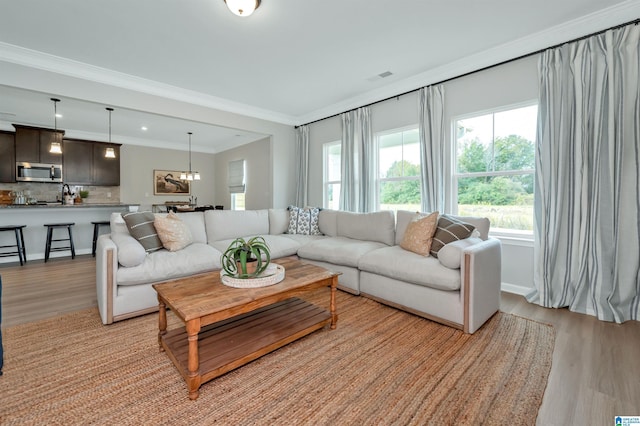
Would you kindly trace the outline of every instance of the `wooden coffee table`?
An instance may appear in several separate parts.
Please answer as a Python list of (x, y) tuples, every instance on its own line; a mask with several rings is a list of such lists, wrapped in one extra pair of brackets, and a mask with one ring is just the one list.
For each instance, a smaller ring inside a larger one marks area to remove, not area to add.
[[(197, 275), (153, 285), (158, 294), (159, 306), (159, 332), (158, 337), (160, 349), (166, 352), (187, 383), (190, 399), (197, 400), (201, 384), (239, 367), (329, 324), (331, 329), (336, 329), (337, 319), (335, 295), (338, 281), (338, 274), (293, 258), (284, 258), (273, 261), (285, 267), (285, 279), (278, 284), (259, 288), (243, 289), (228, 287), (221, 283), (219, 271)], [(330, 286), (330, 312), (296, 297), (311, 290)], [(167, 331), (166, 307), (171, 309), (185, 324), (184, 328)]]

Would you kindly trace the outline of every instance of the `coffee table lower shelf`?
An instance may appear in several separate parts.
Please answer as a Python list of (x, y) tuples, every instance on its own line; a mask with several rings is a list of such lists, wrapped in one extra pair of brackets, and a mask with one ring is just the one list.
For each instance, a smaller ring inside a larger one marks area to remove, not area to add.
[[(322, 308), (297, 298), (292, 298), (262, 308), (203, 327), (198, 335), (199, 374), (196, 378), (198, 385), (231, 371), (331, 323), (331, 313)], [(162, 346), (187, 383), (190, 383), (188, 365), (188, 337), (184, 327), (168, 331), (160, 338)]]

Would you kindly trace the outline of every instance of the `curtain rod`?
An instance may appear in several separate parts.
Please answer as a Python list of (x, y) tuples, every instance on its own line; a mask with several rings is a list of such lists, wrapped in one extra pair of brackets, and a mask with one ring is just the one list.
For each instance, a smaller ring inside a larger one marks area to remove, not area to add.
[(616, 29), (631, 25), (638, 25), (640, 22), (640, 18), (621, 24), (580, 37), (529, 53), (494, 64), (445, 79), (444, 80), (414, 89), (376, 101), (371, 102), (362, 106), (338, 113), (300, 125), (293, 126), (297, 128), (301, 126), (308, 125), (331, 118), (332, 118), (353, 110), (366, 107), (380, 103), (412, 93), (420, 90), (424, 87), (441, 84), (460, 78), (464, 77), (483, 71), (535, 55), (539, 54), (547, 50), (552, 49), (571, 43), (583, 40), (587, 38), (602, 34), (607, 31)]

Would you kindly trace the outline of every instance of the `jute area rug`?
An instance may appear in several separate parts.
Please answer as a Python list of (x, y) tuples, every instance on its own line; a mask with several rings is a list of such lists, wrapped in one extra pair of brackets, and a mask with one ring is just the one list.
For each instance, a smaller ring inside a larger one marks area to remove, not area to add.
[[(201, 386), (199, 400), (188, 400), (185, 383), (165, 353), (159, 352), (157, 342), (157, 313), (103, 327), (96, 308), (5, 329), (5, 373), (0, 378), (0, 425), (61, 425), (80, 424), (129, 425), (152, 424), (190, 425), (198, 424), (245, 425), (359, 425), (534, 424), (550, 372), (555, 333), (552, 327), (500, 312), (473, 336), (383, 305), (368, 299), (338, 292), (339, 321), (337, 330), (323, 329)], [(323, 306), (328, 303), (328, 292), (324, 289), (305, 298)], [(169, 313), (169, 328), (180, 326), (179, 321)]]

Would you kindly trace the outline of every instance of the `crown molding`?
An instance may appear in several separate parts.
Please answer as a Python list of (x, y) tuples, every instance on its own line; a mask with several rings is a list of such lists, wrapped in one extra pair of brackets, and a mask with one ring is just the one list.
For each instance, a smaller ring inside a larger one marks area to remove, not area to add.
[(640, 0), (628, 0), (617, 5), (584, 16), (574, 20), (466, 57), (365, 93), (322, 108), (305, 115), (298, 117), (297, 125), (308, 123), (319, 120), (389, 98), (414, 90), (460, 76), (478, 70), (531, 54), (535, 52), (573, 40), (580, 37), (625, 23), (640, 16)]
[(152, 95), (196, 105), (292, 126), (297, 121), (296, 117), (209, 95), (167, 84), (99, 67), (73, 60), (22, 47), (0, 41), (0, 61), (7, 62), (94, 82)]

